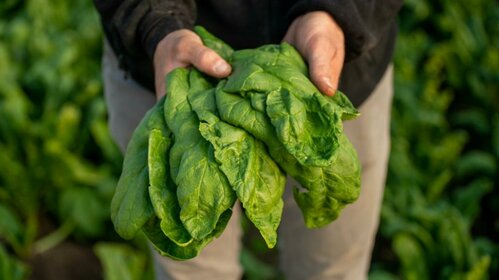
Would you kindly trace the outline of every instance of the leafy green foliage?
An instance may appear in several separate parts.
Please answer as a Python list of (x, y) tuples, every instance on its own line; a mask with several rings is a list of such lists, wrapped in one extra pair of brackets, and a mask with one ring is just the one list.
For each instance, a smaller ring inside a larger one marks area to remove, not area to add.
[[(351, 119), (358, 115), (357, 111), (342, 93), (338, 92), (334, 98), (329, 98), (319, 93), (306, 76), (308, 72), (307, 68), (298, 52), (288, 44), (262, 46), (253, 50), (243, 50), (234, 52), (230, 60), (234, 68), (233, 74), (225, 81), (220, 82), (216, 90), (217, 107), (222, 120), (236, 126), (241, 127), (266, 144), (271, 156), (285, 172), (297, 179), (307, 191), (302, 193), (295, 189), (295, 197), (304, 215), (306, 225), (311, 228), (324, 226), (336, 218), (345, 204), (353, 202), (358, 196), (360, 184), (360, 171), (357, 156), (353, 148), (342, 132), (342, 119)], [(326, 150), (330, 149), (331, 154), (322, 150), (321, 145), (327, 146)], [(324, 154), (328, 159), (321, 158)], [(326, 167), (317, 167), (324, 164)]]
[[(280, 46), (264, 46), (255, 50), (244, 50), (235, 52), (231, 60), (234, 69), (233, 74), (229, 76), (223, 90), (228, 93), (238, 93), (244, 97), (248, 95), (252, 99), (262, 97), (258, 93), (269, 93), (265, 97), (265, 111), (276, 131), (276, 136), (290, 154), (298, 160), (300, 164), (307, 166), (330, 166), (339, 147), (339, 138), (342, 132), (342, 119), (343, 111), (357, 112), (350, 103), (335, 103), (321, 94), (308, 78), (306, 68), (298, 52), (287, 43)], [(344, 110), (340, 105), (346, 105)]]
[[(424, 266), (431, 278), (480, 279), (499, 279), (498, 205), (499, 111), (497, 90), (499, 54), (494, 46), (498, 46), (497, 4), (493, 1), (424, 1), (406, 0), (399, 21), (400, 31), (395, 62), (396, 91), (392, 122), (392, 151), (389, 177), (382, 216), (380, 248), (374, 258), (373, 279), (404, 279), (417, 274)], [(116, 238), (109, 223), (109, 203), (120, 168), (121, 156), (108, 135), (100, 76), (101, 35), (99, 21), (89, 1), (52, 0), (48, 6), (45, 0), (0, 0), (0, 163), (0, 279), (26, 279), (30, 270), (26, 261), (37, 248), (51, 248), (60, 237), (39, 236), (43, 223), (39, 216), (48, 217), (55, 226), (54, 232), (74, 240), (80, 240)], [(260, 263), (255, 263), (245, 250), (242, 260), (250, 277), (275, 279), (277, 274)], [(258, 112), (263, 112), (265, 105), (260, 96), (254, 95), (248, 104), (253, 109), (241, 111), (241, 116), (255, 118), (255, 125), (262, 121)], [(126, 279), (138, 274), (131, 270), (113, 261), (115, 269), (104, 268), (107, 279)], [(148, 251), (119, 250), (114, 253), (99, 254), (101, 258), (126, 259)], [(422, 263), (410, 266), (416, 251), (403, 252), (409, 248), (423, 248)], [(259, 245), (249, 245), (261, 254), (265, 246), (261, 239)], [(294, 65), (306, 75), (306, 68), (294, 60)], [(241, 98), (235, 104), (245, 104), (249, 99)], [(92, 206), (88, 214), (89, 207), (81, 210), (88, 201)], [(150, 279), (148, 273), (137, 279)], [(83, 197), (73, 204), (81, 192)], [(227, 56), (233, 52), (225, 47)]]
[(98, 240), (117, 240), (109, 219), (109, 204), (116, 185), (122, 159), (108, 132), (106, 110), (102, 92), (100, 64), (102, 44), (99, 20), (91, 2), (82, 0), (71, 1), (55, 0), (48, 3), (42, 0), (9, 0), (0, 2), (0, 73), (2, 79), (0, 89), (0, 279), (25, 279), (38, 276), (31, 275), (31, 257), (41, 255), (64, 241), (91, 244)]
[[(148, 190), (150, 178), (150, 172), (156, 171), (156, 169), (149, 170), (148, 165), (148, 160), (149, 152), (148, 145), (149, 136), (154, 130), (161, 131), (166, 127), (163, 116), (163, 102), (158, 102), (146, 115), (137, 127), (128, 145), (124, 160), (122, 174), (118, 182), (111, 204), (111, 218), (114, 224), (116, 230), (123, 238), (128, 239), (133, 238), (146, 222), (153, 217), (154, 213)], [(155, 176), (151, 176), (154, 181)]]
[(153, 129), (149, 136), (148, 151), (149, 185), (149, 196), (157, 217), (161, 220), (160, 225), (162, 231), (171, 241), (180, 246), (187, 246), (192, 240), (192, 238), (183, 225), (180, 219), (180, 207), (177, 199), (176, 190), (176, 186), (173, 182), (169, 174), (170, 168), (168, 157), (168, 153), (171, 142), (171, 135), (167, 136), (165, 129)]
[[(379, 249), (380, 255), (374, 259), (374, 267), (384, 267), (404, 279), (490, 279), (497, 278), (499, 270), (496, 264), (499, 256), (496, 245), (499, 232), (497, 226), (498, 208), (492, 204), (497, 202), (498, 163), (499, 157), (495, 151), (494, 124), (499, 107), (497, 83), (498, 79), (499, 57), (496, 46), (499, 33), (496, 25), (492, 23), (497, 16), (497, 4), (490, 1), (435, 1), (407, 1), (400, 15), (400, 35), (396, 52), (395, 67), (395, 95), (392, 119), (392, 149), (387, 188), (385, 194), (380, 231), (382, 243), (392, 239), (391, 248)], [(390, 250), (395, 253), (396, 258), (389, 261), (381, 256), (391, 255)], [(488, 249), (481, 245), (490, 238)], [(375, 268), (375, 274), (382, 270)]]
[(148, 259), (144, 252), (138, 252), (125, 245), (117, 243), (99, 243), (93, 247), (96, 254), (102, 262), (104, 274), (103, 277), (107, 280), (140, 280), (148, 277), (152, 279), (152, 275), (145, 275), (144, 271), (147, 271)]
[[(360, 167), (355, 150), (342, 133), (342, 119), (351, 119), (359, 114), (342, 93), (338, 92), (334, 98), (325, 97), (311, 84), (306, 75), (307, 69), (299, 54), (289, 45), (283, 44), (279, 46), (263, 46), (254, 50), (235, 51), (231, 60), (234, 66), (234, 73), (218, 85), (216, 92), (216, 100), (221, 118), (231, 124), (242, 128), (266, 144), (270, 154), (283, 170), (301, 183), (305, 191), (295, 190), (295, 198), (303, 213), (306, 225), (311, 228), (324, 226), (337, 218), (345, 204), (353, 202), (358, 197), (360, 188)], [(317, 165), (328, 165), (323, 168)], [(325, 152), (321, 146), (327, 147)]]
[(200, 240), (206, 237), (214, 230), (221, 215), (234, 205), (235, 197), (227, 179), (219, 167), (213, 156), (210, 144), (204, 139), (199, 131), (199, 121), (188, 100), (188, 95), (205, 89), (210, 85), (206, 82), (202, 83), (197, 77), (193, 77), (188, 70), (180, 69), (172, 72), (168, 79), (167, 100), (165, 104), (165, 114), (167, 124), (172, 127), (172, 131), (176, 140), (173, 144), (171, 150), (177, 156), (169, 158), (172, 170), (179, 170), (176, 174), (172, 172), (173, 180), (177, 185), (177, 194), (180, 207), (180, 218), (187, 230), (193, 238)]
[[(322, 95), (307, 78), (305, 64), (295, 49), (286, 44), (233, 52), (229, 47), (198, 26), (199, 36), (223, 55), (228, 55), (235, 68), (234, 73), (225, 80), (212, 82), (196, 70), (176, 69), (167, 75), (166, 97), (159, 101), (146, 115), (134, 132), (126, 153), (123, 169), (112, 203), (112, 219), (118, 233), (125, 238), (132, 238), (141, 228), (160, 254), (179, 260), (193, 258), (215, 237), (220, 235), (230, 218), (236, 197), (240, 200), (248, 218), (257, 227), (270, 249), (277, 244), (277, 230), (282, 216), (285, 177), (280, 168), (305, 183), (306, 192), (295, 191), (295, 197), (304, 214), (306, 225), (310, 227), (320, 227), (336, 219), (343, 206), (357, 199), (360, 182), (359, 162), (353, 146), (342, 132), (342, 119), (356, 116), (358, 112), (341, 92), (335, 100)], [(255, 111), (264, 120), (254, 127), (255, 120), (244, 116), (248, 110)], [(246, 106), (231, 102), (231, 95), (244, 100)], [(303, 114), (288, 109), (296, 106)], [(322, 148), (331, 149), (325, 152)]]
[(267, 153), (264, 144), (254, 138), (244, 130), (225, 123), (218, 118), (215, 99), (215, 90), (201, 91), (195, 94), (189, 95), (189, 102), (201, 121), (199, 130), (203, 137), (210, 142), (214, 149), (214, 157), (240, 200), (247, 216), (259, 230), (269, 247), (274, 247), (277, 241), (277, 228), (280, 223), (283, 206), (282, 196), (284, 192), (285, 178), (278, 166)]
[(219, 218), (215, 227), (207, 236), (202, 239), (197, 240), (193, 240), (187, 244), (183, 244), (181, 246), (173, 242), (168, 238), (165, 238), (165, 235), (162, 231), (157, 220), (153, 218), (144, 226), (143, 231), (149, 240), (160, 254), (176, 260), (184, 260), (191, 259), (197, 256), (204, 247), (215, 238), (219, 237), (225, 228), (233, 212), (229, 209), (223, 213)]
[(25, 279), (28, 273), (27, 266), (17, 259), (9, 256), (4, 247), (0, 245), (0, 278), (3, 279), (20, 280)]

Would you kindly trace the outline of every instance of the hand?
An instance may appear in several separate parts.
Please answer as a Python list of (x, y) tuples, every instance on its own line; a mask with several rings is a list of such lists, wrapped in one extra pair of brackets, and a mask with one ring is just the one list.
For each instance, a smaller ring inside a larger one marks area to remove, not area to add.
[(342, 69), (345, 55), (344, 36), (343, 32), (328, 12), (318, 11), (308, 13), (296, 18), (290, 26), (283, 40), (295, 46), (309, 64), (310, 77), (313, 82), (321, 92), (327, 95), (333, 96), (338, 87), (340, 74)]
[(227, 76), (231, 73), (231, 66), (214, 51), (203, 45), (202, 40), (192, 31), (185, 29), (181, 29), (168, 34), (158, 44), (155, 51), (153, 60), (155, 75), (155, 88), (157, 100), (165, 95), (165, 77), (169, 72), (178, 67), (185, 67), (193, 65), (198, 69), (208, 75), (219, 78), (223, 78)]

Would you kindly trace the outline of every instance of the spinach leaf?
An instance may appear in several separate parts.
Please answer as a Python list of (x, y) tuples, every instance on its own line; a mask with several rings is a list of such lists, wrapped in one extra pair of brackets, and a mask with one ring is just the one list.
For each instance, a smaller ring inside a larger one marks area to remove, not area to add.
[[(344, 95), (339, 93), (337, 97), (330, 98), (322, 95), (306, 76), (306, 67), (300, 56), (290, 45), (284, 44), (279, 46), (271, 45), (261, 47), (255, 50), (246, 50), (234, 52), (232, 60), (234, 71), (227, 81), (224, 90), (231, 93), (238, 93), (245, 97), (249, 91), (253, 96), (255, 91), (266, 95), (266, 113), (269, 117), (277, 133), (277, 137), (287, 150), (291, 154), (303, 165), (324, 167), (331, 164), (339, 147), (339, 137), (342, 132), (342, 119), (349, 119), (355, 117), (359, 114)], [(260, 102), (253, 105), (260, 105), (260, 112), (262, 107)]]
[[(262, 111), (254, 109), (253, 104), (261, 109), (265, 110), (261, 104), (257, 105), (258, 101), (253, 102), (237, 93), (230, 93), (224, 90), (228, 81), (222, 80), (218, 85), (215, 92), (215, 98), (219, 115), (221, 119), (234, 126), (242, 128), (251, 134), (256, 138), (270, 146), (281, 146), (280, 142), (277, 140), (276, 133), (267, 115)], [(246, 95), (251, 99), (252, 94)]]
[(174, 136), (174, 143), (171, 148), (170, 153), (170, 171), (173, 181), (176, 182), (181, 159), (183, 154), (193, 148), (202, 138), (200, 134), (196, 132), (198, 125), (197, 119), (186, 99), (189, 89), (189, 73), (187, 69), (176, 69), (167, 76), (167, 97), (164, 108), (164, 115), (166, 123), (171, 130)]
[(165, 236), (160, 227), (158, 219), (153, 218), (146, 223), (142, 229), (146, 236), (152, 243), (154, 247), (161, 255), (169, 257), (176, 260), (184, 260), (191, 259), (197, 256), (201, 250), (215, 238), (217, 238), (221, 235), (232, 215), (232, 211), (228, 208), (220, 217), (214, 230), (204, 238), (200, 240), (195, 240), (185, 246), (179, 246), (173, 242), (167, 237)]
[(176, 69), (169, 74), (167, 80), (167, 100), (165, 104), (165, 118), (175, 137), (175, 141), (170, 152), (170, 162), (172, 179), (177, 184), (177, 195), (180, 207), (180, 219), (191, 236), (197, 240), (203, 239), (213, 231), (221, 214), (229, 210), (235, 202), (235, 195), (229, 184), (226, 177), (218, 167), (213, 155), (213, 151), (210, 145), (201, 135), (198, 128), (199, 121), (188, 103), (187, 96), (190, 92), (195, 92), (203, 89), (210, 84), (199, 79), (199, 73), (185, 69)]
[(323, 98), (320, 93), (315, 92), (305, 100), (287, 89), (280, 89), (282, 90), (270, 92), (267, 97), (267, 113), (271, 121), (277, 132), (277, 136), (281, 142), (294, 157), (304, 165), (311, 166), (327, 166), (333, 161), (335, 154), (339, 147), (339, 143), (338, 138), (341, 133), (342, 125), (340, 116), (334, 112), (330, 106), (324, 106), (328, 103)]
[(336, 159), (330, 166), (322, 168), (312, 167), (305, 167), (298, 165), (289, 165), (288, 169), (288, 173), (296, 179), (307, 190), (301, 193), (298, 188), (294, 188), (294, 195), (295, 199), (303, 213), (306, 225), (311, 228), (325, 226), (337, 217), (346, 204), (354, 202), (358, 197), (360, 193), (360, 165), (355, 150), (345, 135), (340, 135), (340, 147)]
[[(215, 92), (217, 107), (221, 119), (235, 126), (242, 128), (264, 143), (265, 143), (271, 156), (285, 172), (294, 178), (305, 188), (306, 192), (300, 192), (297, 188), (294, 193), (296, 200), (302, 211), (307, 227), (316, 228), (326, 225), (336, 219), (345, 204), (355, 201), (360, 192), (360, 166), (355, 151), (348, 140), (344, 135), (340, 135), (339, 150), (334, 162), (326, 167), (313, 167), (303, 165), (292, 155), (287, 150), (279, 140), (268, 116), (263, 112), (254, 109), (254, 102), (235, 93), (229, 93), (225, 91), (225, 82), (221, 81)], [(246, 96), (255, 96), (253, 93)]]
[(221, 40), (217, 38), (210, 33), (204, 28), (200, 26), (195, 26), (194, 31), (199, 35), (202, 40), (204, 45), (211, 49), (215, 51), (224, 59), (228, 61), (229, 61), (233, 52), (233, 49), (227, 44)]
[(148, 162), (149, 174), (149, 195), (156, 215), (160, 220), (160, 225), (161, 229), (166, 236), (175, 243), (180, 246), (185, 246), (191, 242), (192, 238), (186, 230), (179, 218), (180, 212), (180, 207), (177, 199), (176, 190), (176, 186), (169, 175), (169, 170), (168, 153), (171, 141), (170, 136), (163, 131), (157, 129), (153, 129), (149, 136)]
[(130, 239), (134, 237), (136, 233), (143, 225), (147, 221), (155, 215), (151, 203), (148, 192), (149, 181), (148, 170), (148, 144), (149, 134), (152, 130), (157, 129), (161, 131), (167, 131), (163, 116), (163, 111), (164, 97), (152, 108), (146, 114), (135, 130), (129, 143), (125, 154), (122, 172), (113, 198), (111, 204), (111, 218), (118, 234), (126, 239)]
[(94, 252), (101, 261), (104, 279), (109, 280), (140, 280), (145, 278), (144, 275), (147, 268), (147, 252), (140, 252), (135, 250), (130, 246), (124, 244), (108, 243), (99, 243), (94, 246)]
[(277, 239), (277, 228), (280, 222), (283, 208), (282, 196), (285, 184), (285, 177), (277, 165), (269, 156), (263, 144), (244, 130), (228, 124), (218, 119), (215, 99), (215, 89), (189, 94), (189, 102), (201, 121), (199, 130), (204, 138), (210, 142), (213, 147), (215, 158), (241, 202), (246, 214), (260, 232), (270, 249), (275, 246)]

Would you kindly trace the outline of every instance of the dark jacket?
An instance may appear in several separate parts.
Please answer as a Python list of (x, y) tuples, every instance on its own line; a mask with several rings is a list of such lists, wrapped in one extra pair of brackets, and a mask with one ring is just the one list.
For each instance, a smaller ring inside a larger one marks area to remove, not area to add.
[(170, 32), (183, 28), (191, 28), (195, 25), (202, 25), (236, 49), (251, 48), (270, 43), (279, 43), (293, 19), (307, 12), (321, 10), (329, 12), (341, 27), (345, 35), (346, 51), (346, 58), (341, 78), (340, 89), (347, 94), (356, 106), (360, 105), (368, 96), (381, 78), (392, 58), (396, 35), (396, 14), (402, 4), (402, 0), (303, 0), (299, 1), (287, 0), (169, 0), (94, 0), (101, 17), (106, 36), (119, 59), (121, 67), (143, 86), (154, 92), (154, 79), (152, 61), (155, 48), (159, 41)]

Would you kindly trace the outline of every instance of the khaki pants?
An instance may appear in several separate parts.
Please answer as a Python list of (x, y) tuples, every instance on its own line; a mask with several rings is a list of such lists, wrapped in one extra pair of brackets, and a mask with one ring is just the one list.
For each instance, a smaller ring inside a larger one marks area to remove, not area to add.
[[(361, 115), (357, 120), (345, 122), (345, 132), (357, 150), (362, 164), (362, 188), (360, 198), (353, 204), (346, 207), (338, 219), (324, 228), (311, 230), (306, 228), (299, 209), (292, 196), (291, 187), (298, 183), (289, 177), (284, 198), (285, 204), (282, 220), (279, 230), (278, 245), (280, 252), (280, 266), (287, 279), (350, 279), (355, 280), (366, 279), (379, 218), (380, 209), (384, 187), (389, 150), (389, 128), (391, 103), (393, 87), (392, 76), (392, 67), (389, 68), (371, 96), (360, 107)], [(222, 236), (211, 243), (195, 259), (181, 262), (162, 257), (154, 251), (156, 279), (202, 280), (216, 280), (241, 279), (242, 271), (239, 261), (241, 230), (239, 223), (240, 211), (238, 206), (233, 208), (237, 208)], [(125, 80), (125, 75), (118, 67), (116, 56), (106, 44), (103, 60), (103, 72), (105, 95), (109, 112), (109, 122), (111, 133), (123, 152), (133, 131), (145, 113), (155, 102), (155, 96), (129, 78)]]

